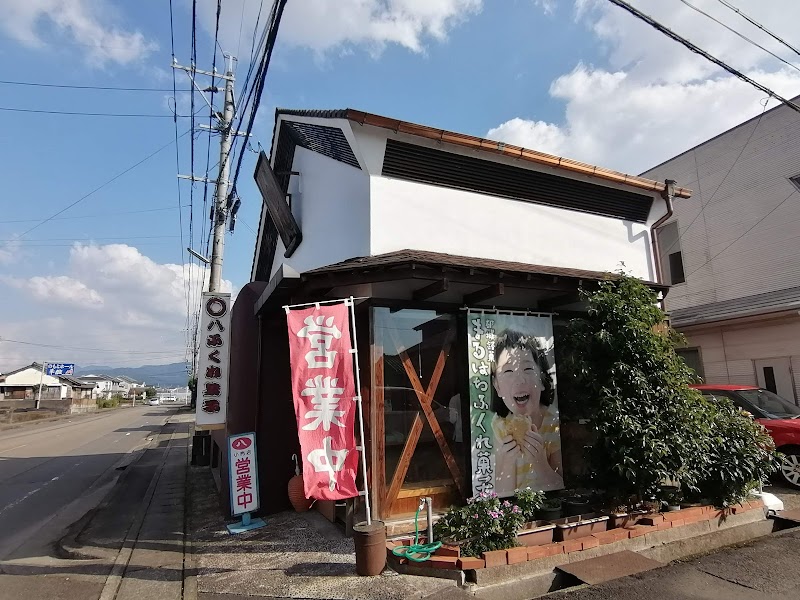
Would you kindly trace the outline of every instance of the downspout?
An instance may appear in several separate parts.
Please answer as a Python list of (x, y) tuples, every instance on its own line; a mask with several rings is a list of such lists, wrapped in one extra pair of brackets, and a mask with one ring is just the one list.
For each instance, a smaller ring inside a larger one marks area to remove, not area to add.
[(667, 212), (651, 226), (651, 240), (654, 260), (655, 280), (658, 283), (665, 283), (662, 281), (661, 262), (661, 256), (658, 241), (658, 228), (670, 218), (674, 212), (673, 203), (676, 181), (669, 179), (665, 179), (665, 187), (662, 192), (662, 196), (666, 203)]
[(262, 347), (263, 325), (263, 318), (261, 313), (257, 317), (257, 333), (258, 337), (257, 341), (256, 362), (256, 404), (255, 409), (253, 431), (258, 432), (260, 415), (261, 395), (261, 385), (262, 375), (261, 371), (262, 359)]

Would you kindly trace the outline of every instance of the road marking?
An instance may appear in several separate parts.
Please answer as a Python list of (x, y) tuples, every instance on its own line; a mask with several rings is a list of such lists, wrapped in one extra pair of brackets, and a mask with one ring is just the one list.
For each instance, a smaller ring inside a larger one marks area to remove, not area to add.
[(11, 448), (9, 449), (4, 450), (4, 452), (9, 452), (13, 450), (27, 446), (29, 444), (23, 444)]

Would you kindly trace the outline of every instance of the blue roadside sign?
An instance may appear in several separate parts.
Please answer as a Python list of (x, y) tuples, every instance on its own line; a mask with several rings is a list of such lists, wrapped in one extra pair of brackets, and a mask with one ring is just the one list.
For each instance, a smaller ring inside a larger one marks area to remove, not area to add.
[(45, 370), (46, 374), (52, 376), (69, 376), (73, 375), (74, 369), (74, 363), (47, 363)]

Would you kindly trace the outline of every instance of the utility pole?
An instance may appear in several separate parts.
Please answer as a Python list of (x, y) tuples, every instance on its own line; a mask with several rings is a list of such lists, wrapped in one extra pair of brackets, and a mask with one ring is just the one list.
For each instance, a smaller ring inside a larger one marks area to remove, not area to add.
[(40, 375), (40, 381), (38, 389), (37, 398), (35, 404), (35, 408), (37, 411), (40, 407), (42, 387), (43, 385), (43, 379), (47, 362), (43, 360), (42, 367)]
[(234, 114), (234, 105), (233, 90), (234, 78), (232, 70), (233, 66), (233, 57), (228, 57), (228, 62), (226, 73), (223, 115), (220, 124), (220, 164), (214, 199), (214, 214), (212, 252), (209, 281), (209, 292), (218, 292), (220, 287), (224, 248), (227, 211), (226, 205), (229, 185), (230, 159), (230, 152), (233, 138), (235, 134), (232, 130)]
[[(237, 58), (226, 53), (226, 70), (224, 74), (197, 69), (194, 64), (190, 67), (185, 67), (173, 62), (173, 68), (187, 72), (193, 84), (208, 105), (217, 123), (215, 129), (220, 133), (220, 155), (218, 175), (215, 182), (215, 191), (213, 201), (213, 228), (212, 255), (210, 261), (209, 291), (215, 292), (220, 290), (227, 216), (227, 198), (229, 186), (230, 162), (230, 154), (233, 140), (236, 135), (245, 135), (232, 129), (235, 112), (234, 99), (234, 64)], [(217, 88), (200, 89), (194, 77), (198, 74), (205, 75), (224, 80), (224, 106), (221, 112), (214, 111), (213, 106), (203, 93), (207, 91), (222, 91)], [(178, 174), (179, 178), (208, 183), (213, 181), (205, 177)]]

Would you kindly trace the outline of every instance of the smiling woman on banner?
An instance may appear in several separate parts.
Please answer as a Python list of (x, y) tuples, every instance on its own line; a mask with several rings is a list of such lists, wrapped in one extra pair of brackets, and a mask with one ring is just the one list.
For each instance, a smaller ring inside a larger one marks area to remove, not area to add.
[(492, 367), (492, 382), (494, 390), (492, 428), (495, 439), (495, 491), (502, 496), (528, 486), (536, 490), (551, 490), (563, 488), (558, 414), (553, 406), (555, 391), (547, 357), (534, 336), (507, 329), (497, 336)]

